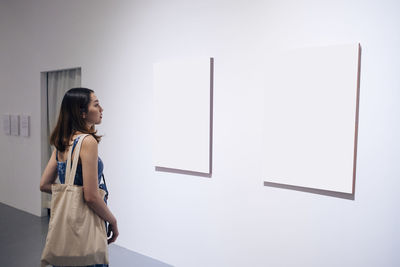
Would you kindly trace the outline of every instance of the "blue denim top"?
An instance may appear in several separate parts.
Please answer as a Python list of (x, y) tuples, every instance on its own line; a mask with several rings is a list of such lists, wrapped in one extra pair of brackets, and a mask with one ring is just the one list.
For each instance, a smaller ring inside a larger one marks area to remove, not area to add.
[[(58, 160), (58, 149), (56, 152), (57, 168), (59, 179), (61, 184), (65, 184), (66, 163), (67, 162), (62, 162)], [(106, 198), (108, 194), (108, 191), (104, 181), (100, 181), (103, 179), (101, 179), (103, 174), (104, 165), (99, 156), (98, 159), (98, 180), (99, 188), (100, 188), (106, 191)], [(76, 173), (74, 180), (74, 184), (77, 185), (83, 186), (83, 184), (82, 165), (78, 162)], [(76, 138), (75, 138), (73, 143), (72, 152), (73, 152), (76, 145), (79, 140), (80, 136)]]

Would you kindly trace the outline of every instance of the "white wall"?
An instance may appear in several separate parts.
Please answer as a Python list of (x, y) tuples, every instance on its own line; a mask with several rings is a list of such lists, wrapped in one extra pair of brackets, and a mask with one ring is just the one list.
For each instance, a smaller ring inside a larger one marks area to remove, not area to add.
[[(105, 163), (105, 172), (110, 189), (110, 207), (118, 218), (121, 233), (118, 244), (175, 266), (389, 266), (400, 266), (399, 193), (399, 106), (400, 66), (399, 4), (395, 1), (208, 1), (104, 1), (0, 0), (0, 115), (6, 112), (31, 114), (32, 130), (28, 139), (0, 135), (0, 202), (40, 215), (40, 197), (38, 186), (40, 175), (40, 71), (82, 66), (82, 85), (95, 89), (105, 111), (99, 132), (105, 135), (100, 146), (100, 155)], [(262, 94), (267, 56), (277, 48), (357, 42), (362, 44), (361, 94), (356, 192), (353, 200), (263, 186), (260, 163)], [(192, 56), (215, 57), (213, 176), (208, 178), (153, 171), (151, 151), (152, 132), (152, 64), (163, 59), (185, 58)]]

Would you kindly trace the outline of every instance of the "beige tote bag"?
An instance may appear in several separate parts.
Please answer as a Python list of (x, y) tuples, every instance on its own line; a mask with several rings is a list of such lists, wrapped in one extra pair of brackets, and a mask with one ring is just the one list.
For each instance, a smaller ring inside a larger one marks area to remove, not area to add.
[[(88, 134), (81, 135), (75, 149), (74, 158), (71, 169), (72, 146), (68, 155), (65, 180), (65, 184), (53, 184), (52, 189), (51, 210), (49, 226), (46, 242), (41, 259), (41, 263), (42, 267), (47, 265), (68, 266), (80, 266), (109, 263), (108, 257), (107, 238), (105, 226), (105, 222), (88, 206), (84, 199), (83, 190), (83, 186), (74, 185), (74, 180), (79, 157), (80, 148), (83, 140)], [(99, 188), (100, 199), (104, 199), (105, 191)]]

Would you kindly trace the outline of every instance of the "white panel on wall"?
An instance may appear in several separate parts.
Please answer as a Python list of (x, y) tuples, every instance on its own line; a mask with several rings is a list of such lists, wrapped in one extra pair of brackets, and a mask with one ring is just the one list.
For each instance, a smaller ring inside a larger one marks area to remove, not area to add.
[(263, 172), (263, 179), (268, 182), (347, 193), (353, 193), (353, 183), (357, 125), (356, 121), (357, 109), (359, 54), (359, 44), (306, 48), (293, 50), (283, 53), (271, 62), (265, 96), (264, 147)]
[(4, 114), (3, 117), (3, 131), (6, 135), (10, 135), (11, 133), (11, 128), (10, 115), (8, 114)]
[(19, 134), (19, 115), (11, 115), (11, 135), (18, 136)]
[(20, 123), (21, 135), (22, 136), (27, 137), (29, 136), (30, 128), (30, 116), (26, 115), (21, 115)]
[(210, 173), (210, 136), (211, 124), (210, 119), (211, 101), (210, 97), (211, 87), (211, 75), (212, 59), (208, 58), (186, 60), (154, 63), (154, 89), (155, 123), (154, 164), (157, 167), (161, 167), (203, 173)]

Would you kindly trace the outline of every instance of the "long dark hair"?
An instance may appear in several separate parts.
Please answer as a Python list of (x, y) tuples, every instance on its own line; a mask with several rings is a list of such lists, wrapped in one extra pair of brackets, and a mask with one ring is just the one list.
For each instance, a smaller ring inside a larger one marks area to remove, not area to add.
[(51, 135), (50, 140), (50, 144), (55, 146), (57, 150), (61, 152), (65, 151), (69, 145), (71, 136), (73, 135), (75, 131), (79, 131), (86, 134), (91, 134), (99, 143), (101, 139), (101, 136), (96, 135), (97, 131), (95, 129), (94, 125), (88, 130), (82, 115), (84, 112), (88, 114), (88, 108), (90, 101), (90, 95), (95, 92), (91, 89), (85, 88), (72, 88), (66, 92), (63, 98), (57, 123)]

